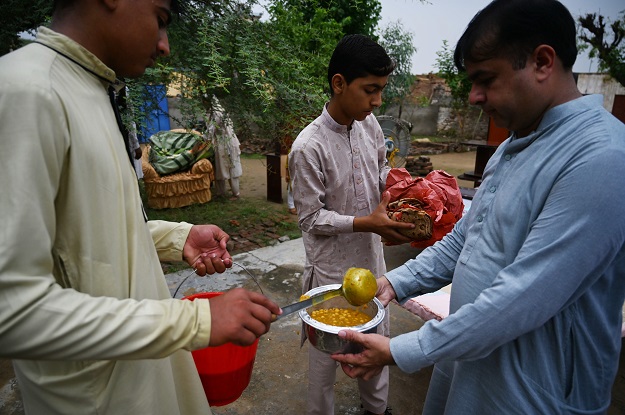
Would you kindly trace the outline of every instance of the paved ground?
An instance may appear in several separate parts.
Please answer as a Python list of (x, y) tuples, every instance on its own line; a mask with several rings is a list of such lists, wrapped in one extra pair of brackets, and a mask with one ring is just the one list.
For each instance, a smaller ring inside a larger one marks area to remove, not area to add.
[[(305, 414), (309, 343), (300, 348), (300, 338), (301, 320), (294, 314), (273, 324), (270, 332), (261, 338), (256, 358), (252, 379), (249, 386), (238, 400), (226, 406), (213, 408), (216, 415), (233, 415), (254, 414), (258, 415), (281, 414)], [(305, 257), (301, 238), (280, 244), (274, 247), (267, 247), (234, 256), (236, 266), (219, 276), (208, 278), (190, 277), (180, 285), (187, 272), (167, 276), (172, 292), (178, 291), (177, 298), (203, 291), (222, 291), (234, 286), (242, 286), (256, 291), (260, 290), (281, 305), (286, 305), (298, 300), (301, 288), (301, 276)], [(391, 383), (389, 403), (396, 415), (420, 414), (431, 372), (429, 368), (415, 374), (406, 374), (393, 367), (391, 371)], [(346, 377), (339, 368), (335, 387), (336, 397), (336, 415), (361, 414), (360, 404), (355, 381)], [(391, 321), (392, 335), (418, 329), (424, 322), (396, 304), (391, 304)], [(388, 247), (386, 254), (389, 269), (401, 264), (416, 252), (412, 247)], [(243, 266), (258, 281), (257, 285), (239, 265)]]

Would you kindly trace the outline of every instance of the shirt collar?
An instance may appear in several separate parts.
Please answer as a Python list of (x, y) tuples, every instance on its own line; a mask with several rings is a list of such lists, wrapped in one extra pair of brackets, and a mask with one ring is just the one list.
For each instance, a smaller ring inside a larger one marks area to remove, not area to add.
[(574, 114), (596, 107), (597, 105), (601, 106), (603, 102), (603, 95), (594, 94), (592, 95), (586, 95), (572, 100), (556, 106), (548, 110), (543, 117), (536, 131), (541, 131), (547, 128), (555, 122), (559, 122), (568, 117)]
[(546, 111), (537, 128), (525, 137), (519, 138), (514, 131), (509, 140), (509, 145), (508, 149), (511, 151), (520, 151), (526, 148), (541, 136), (555, 124), (563, 122), (566, 118), (602, 104), (604, 98), (600, 95), (587, 95), (572, 100), (556, 106)]
[(85, 48), (65, 35), (56, 32), (46, 27), (39, 27), (36, 39), (36, 42), (48, 47), (72, 61), (94, 75), (112, 86), (118, 91), (124, 86), (124, 83), (116, 78), (115, 72), (104, 64), (101, 60)]
[(346, 134), (349, 130), (348, 126), (342, 125), (336, 122), (332, 117), (327, 110), (328, 103), (326, 103), (323, 108), (322, 117), (323, 122), (333, 131), (337, 133)]

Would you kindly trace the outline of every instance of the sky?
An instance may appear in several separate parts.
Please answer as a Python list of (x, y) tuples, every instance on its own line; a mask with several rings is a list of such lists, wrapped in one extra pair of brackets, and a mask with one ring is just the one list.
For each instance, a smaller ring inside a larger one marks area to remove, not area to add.
[[(400, 21), (405, 30), (413, 34), (413, 42), (418, 51), (413, 56), (412, 74), (426, 74), (430, 72), (436, 72), (436, 52), (442, 50), (443, 40), (448, 40), (449, 49), (453, 50), (457, 41), (472, 18), (476, 13), (488, 4), (491, 0), (429, 0), (427, 5), (417, 0), (380, 0), (382, 7), (380, 28), (384, 27), (390, 23)], [(621, 16), (620, 12), (625, 10), (625, 2), (621, 0), (561, 0), (576, 20), (578, 16), (588, 13), (598, 13), (611, 20), (615, 20)], [(572, 69), (576, 72), (597, 72), (597, 59), (590, 60), (586, 53), (581, 53)]]

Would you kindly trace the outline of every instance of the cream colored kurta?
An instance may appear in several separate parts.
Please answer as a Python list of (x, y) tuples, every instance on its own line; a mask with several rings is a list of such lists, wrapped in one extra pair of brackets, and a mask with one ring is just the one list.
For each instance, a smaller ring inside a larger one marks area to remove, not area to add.
[(189, 350), (207, 346), (210, 334), (210, 309), (207, 301), (183, 301), (171, 299), (158, 259), (181, 260), (181, 250), (190, 229), (190, 224), (144, 221), (136, 177), (132, 169), (105, 90), (116, 75), (89, 52), (67, 38), (43, 27), (36, 39), (61, 53), (40, 44), (33, 44), (0, 58), (0, 281), (0, 356), (13, 359), (27, 414), (167, 414), (206, 414), (210, 412)]
[(232, 122), (222, 106), (219, 103), (214, 97), (214, 108), (209, 120), (208, 132), (213, 144), (215, 152), (215, 176), (216, 180), (225, 180), (239, 178), (243, 174), (240, 156), (241, 152), (240, 147), (240, 143), (234, 130)]

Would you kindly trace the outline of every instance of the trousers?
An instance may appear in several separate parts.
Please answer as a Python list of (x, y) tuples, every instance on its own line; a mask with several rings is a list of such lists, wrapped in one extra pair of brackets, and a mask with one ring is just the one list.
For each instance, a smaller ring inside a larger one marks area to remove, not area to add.
[[(307, 415), (334, 415), (334, 386), (336, 379), (336, 370), (341, 370), (339, 363), (333, 360), (329, 354), (320, 351), (309, 344), (308, 394), (307, 401)], [(389, 369), (387, 365), (379, 375), (369, 380), (357, 379), (361, 403), (364, 409), (376, 414), (384, 413), (387, 407), (389, 384)], [(378, 327), (378, 334), (389, 336), (389, 318), (387, 309), (387, 314), (383, 322)]]

